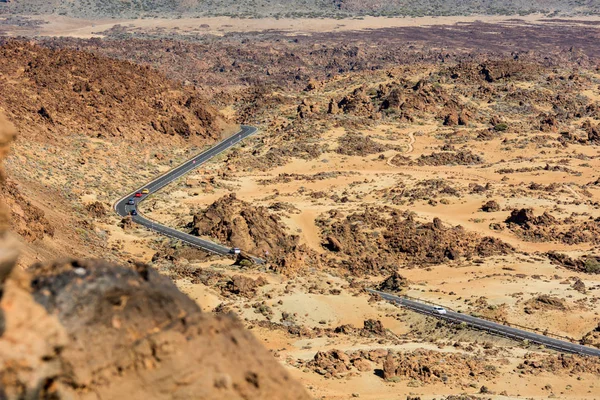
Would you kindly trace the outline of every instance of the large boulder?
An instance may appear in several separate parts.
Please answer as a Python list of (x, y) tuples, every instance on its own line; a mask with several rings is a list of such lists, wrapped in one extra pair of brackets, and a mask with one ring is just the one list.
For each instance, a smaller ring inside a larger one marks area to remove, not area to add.
[(401, 292), (408, 288), (410, 283), (407, 279), (395, 271), (394, 273), (385, 279), (378, 287), (379, 290), (389, 292)]
[(91, 391), (100, 399), (124, 398), (141, 399), (201, 398), (208, 399), (308, 399), (302, 387), (291, 379), (264, 347), (232, 316), (203, 314), (196, 303), (178, 290), (172, 282), (148, 266), (140, 265), (125, 267), (98, 261), (67, 261), (34, 266), (30, 269), (33, 279), (31, 284), (34, 298), (48, 313), (57, 317), (68, 336), (69, 342), (60, 353), (62, 369), (61, 381), (74, 388), (74, 395), (78, 397)]
[(216, 238), (232, 246), (243, 250), (258, 257), (267, 257), (271, 260), (283, 258), (287, 255), (293, 253), (299, 242), (298, 236), (288, 234), (279, 217), (271, 213), (264, 207), (258, 207), (238, 199), (234, 193), (221, 198), (204, 210), (195, 215), (192, 224), (192, 234), (200, 236), (204, 235)]

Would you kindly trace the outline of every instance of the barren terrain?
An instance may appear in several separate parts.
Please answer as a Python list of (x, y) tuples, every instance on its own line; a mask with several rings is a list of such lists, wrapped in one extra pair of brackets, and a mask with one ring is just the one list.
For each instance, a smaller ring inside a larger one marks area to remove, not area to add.
[[(146, 202), (144, 211), (158, 221), (251, 251), (270, 260), (271, 270), (286, 277), (258, 287), (248, 304), (226, 297), (224, 304), (246, 318), (285, 361), (301, 370), (295, 373), (318, 395), (346, 398), (349, 389), (368, 398), (383, 398), (399, 391), (424, 396), (486, 390), (511, 396), (542, 396), (556, 392), (556, 376), (530, 381), (521, 374), (524, 353), (512, 344), (488, 337), (489, 346), (503, 348), (505, 366), (490, 385), (491, 376), (469, 381), (455, 378), (452, 385), (436, 386), (435, 379), (401, 374), (398, 385), (384, 384), (375, 374), (359, 372), (351, 361), (365, 345), (353, 338), (349, 347), (339, 335), (282, 344), (282, 334), (261, 319), (283, 323), (288, 335), (299, 327), (347, 332), (339, 326), (352, 325), (350, 336), (362, 338), (362, 322), (372, 319), (381, 321), (389, 335), (397, 335), (407, 345), (398, 347), (382, 346), (409, 355), (416, 339), (435, 343), (455, 336), (415, 330), (415, 319), (426, 327), (433, 323), (405, 312), (400, 315), (391, 306), (345, 295), (365, 285), (373, 286), (397, 270), (408, 281), (403, 293), (465, 312), (590, 344), (597, 340), (599, 283), (597, 272), (598, 187), (598, 155), (595, 132), (597, 122), (598, 76), (595, 70), (549, 67), (536, 62), (505, 59), (485, 62), (463, 62), (445, 67), (427, 63), (360, 74), (349, 73), (311, 83), (296, 99), (283, 91), (261, 99), (269, 124), (260, 136), (190, 176), (172, 189)], [(338, 374), (327, 370), (338, 356), (321, 362), (319, 352), (329, 349), (346, 351), (351, 362), (340, 369), (347, 381), (339, 385), (318, 383)], [(217, 303), (222, 294), (198, 289), (194, 282), (210, 286), (211, 280), (187, 278), (180, 284), (202, 302)], [(598, 388), (567, 382), (561, 396), (595, 397)], [(229, 274), (230, 267), (196, 263), (182, 255), (185, 269), (202, 268)], [(383, 358), (367, 358), (374, 370), (382, 368)], [(277, 221), (279, 228), (267, 229), (260, 218)], [(380, 339), (365, 348), (377, 350)], [(283, 257), (276, 252), (291, 245)], [(486, 362), (497, 365), (500, 361), (485, 357)], [(524, 384), (514, 385), (514, 373)], [(250, 267), (244, 274), (257, 278)], [(239, 204), (238, 212), (225, 204)], [(206, 214), (217, 226), (207, 225)], [(422, 344), (415, 347), (436, 350)]]
[(527, 15), (484, 15), (460, 16), (381, 17), (369, 16), (358, 18), (277, 18), (242, 19), (225, 16), (217, 17), (190, 17), (176, 18), (128, 19), (110, 18), (90, 19), (76, 18), (59, 15), (38, 15), (13, 17), (9, 16), (0, 17), (0, 26), (6, 35), (13, 36), (23, 35), (72, 37), (81, 38), (104, 37), (107, 31), (115, 27), (124, 27), (136, 31), (158, 31), (178, 33), (192, 38), (197, 35), (210, 36), (223, 36), (233, 33), (248, 33), (265, 31), (265, 27), (272, 31), (279, 31), (304, 35), (327, 32), (368, 31), (366, 30), (411, 27), (423, 28), (479, 22), (490, 24), (515, 24), (525, 25), (530, 24), (542, 26), (551, 23), (587, 26), (596, 24), (600, 17), (592, 15), (588, 16), (566, 17), (559, 20), (548, 19), (545, 14), (531, 14)]
[[(464, 395), (486, 398), (542, 398), (595, 399), (600, 393), (598, 360), (565, 355), (447, 324), (390, 305), (363, 289), (376, 286), (475, 315), (600, 348), (600, 113), (599, 33), (593, 21), (518, 21), (495, 24), (470, 21), (460, 24), (337, 32), (331, 28), (289, 32), (275, 23), (272, 31), (245, 32), (238, 20), (233, 30), (209, 35), (164, 25), (103, 26), (105, 39), (84, 40), (88, 31), (65, 30), (72, 38), (37, 38), (37, 44), (10, 41), (3, 46), (0, 107), (22, 132), (6, 165), (9, 180), (1, 192), (24, 250), (23, 265), (51, 259), (59, 254), (103, 256), (120, 262), (146, 262), (169, 277), (207, 313), (235, 314), (314, 398), (435, 398)], [(261, 132), (145, 201), (141, 211), (154, 220), (267, 259), (266, 265), (253, 265), (248, 258), (222, 259), (116, 219), (110, 209), (113, 200), (235, 129), (235, 122), (257, 125)], [(169, 82), (165, 74), (184, 83)]]

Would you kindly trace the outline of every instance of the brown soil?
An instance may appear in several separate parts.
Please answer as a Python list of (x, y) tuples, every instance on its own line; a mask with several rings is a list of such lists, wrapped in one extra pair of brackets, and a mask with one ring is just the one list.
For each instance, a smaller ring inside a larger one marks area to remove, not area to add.
[(491, 237), (482, 237), (466, 231), (461, 226), (449, 227), (436, 218), (432, 223), (419, 223), (413, 217), (383, 209), (367, 208), (362, 212), (353, 213), (343, 218), (337, 217), (330, 220), (322, 220), (323, 236), (328, 235), (330, 243), (339, 243), (337, 252), (348, 256), (341, 264), (356, 274), (381, 274), (395, 271), (400, 263), (422, 266), (445, 263), (462, 258), (483, 257), (512, 253), (514, 249), (509, 245)]
[(568, 244), (589, 243), (598, 244), (600, 235), (600, 218), (590, 220), (582, 221), (572, 218), (567, 218), (563, 220), (559, 220), (550, 213), (546, 212), (539, 216), (535, 216), (532, 209), (521, 209), (512, 211), (510, 216), (506, 220), (507, 227), (524, 239), (534, 241), (560, 241)]
[(66, 50), (51, 50), (21, 41), (10, 41), (0, 47), (0, 67), (3, 72), (2, 78), (3, 94), (0, 105), (24, 137), (32, 134), (33, 128), (42, 127), (46, 135), (60, 136), (69, 134), (69, 127), (75, 125), (79, 127), (79, 131), (93, 137), (125, 137), (131, 140), (157, 140), (163, 135), (191, 138), (199, 137), (203, 140), (219, 138), (224, 121), (211, 106), (189, 89), (165, 79), (159, 74), (149, 69), (125, 62), (99, 58), (89, 53)]
[[(134, 398), (170, 398), (174, 395), (186, 397), (202, 393), (204, 398), (308, 398), (301, 387), (295, 383), (253, 336), (231, 317), (203, 315), (195, 303), (177, 290), (171, 282), (148, 267), (138, 265), (130, 269), (99, 262), (70, 262), (38, 265), (31, 268), (33, 297), (52, 317), (45, 313), (26, 291), (27, 277), (9, 284), (9, 290), (2, 299), (9, 329), (0, 337), (0, 343), (5, 344), (11, 339), (23, 349), (32, 348), (38, 353), (2, 354), (4, 363), (12, 363), (15, 367), (3, 368), (3, 390), (12, 396), (23, 397), (41, 389), (40, 398), (83, 398), (92, 390), (98, 398), (113, 398), (125, 395)], [(28, 368), (33, 368), (42, 374), (37, 381), (23, 381)], [(24, 323), (27, 316), (34, 318), (35, 325)], [(29, 357), (16, 368), (23, 356)]]
[(201, 213), (194, 216), (192, 234), (200, 236), (208, 236), (216, 238), (230, 245), (261, 256), (267, 253), (275, 257), (281, 257), (295, 248), (298, 243), (297, 237), (289, 235), (285, 230), (277, 216), (270, 214), (266, 208), (250, 206), (250, 204), (236, 198), (235, 193), (218, 200)]

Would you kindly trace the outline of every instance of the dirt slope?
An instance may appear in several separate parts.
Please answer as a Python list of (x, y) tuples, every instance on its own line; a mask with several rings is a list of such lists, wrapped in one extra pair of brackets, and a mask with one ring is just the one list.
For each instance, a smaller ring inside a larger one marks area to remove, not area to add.
[[(15, 267), (18, 253), (15, 241), (7, 231), (8, 215), (1, 203), (0, 223), (0, 398), (13, 399), (105, 399), (123, 398), (144, 399), (200, 398), (209, 399), (308, 399), (304, 389), (290, 377), (260, 343), (233, 317), (203, 314), (196, 303), (178, 290), (171, 281), (147, 266), (122, 267), (101, 261), (91, 262), (70, 261), (34, 265), (28, 273)], [(0, 114), (0, 157), (4, 158), (16, 131)], [(0, 179), (4, 186), (3, 172), (0, 168)]]
[(202, 398), (211, 399), (300, 399), (307, 398), (302, 387), (292, 380), (272, 357), (242, 325), (230, 316), (203, 314), (197, 304), (178, 290), (170, 280), (147, 266), (137, 265), (132, 268), (110, 265), (103, 262), (69, 262), (34, 266), (31, 270), (34, 277), (32, 282), (33, 296), (50, 314), (57, 315), (71, 341), (61, 354), (65, 368), (61, 381), (82, 398), (91, 391), (106, 399), (122, 397), (141, 399)]
[(95, 223), (107, 219), (88, 212), (88, 206), (93, 202), (99, 202), (98, 207), (109, 210), (113, 201), (125, 190), (160, 173), (160, 168), (169, 168), (169, 160), (178, 161), (176, 152), (187, 154), (221, 138), (223, 133), (236, 129), (190, 86), (184, 86), (149, 68), (73, 50), (53, 50), (22, 41), (11, 40), (0, 46), (0, 109), (19, 131), (13, 153), (6, 162), (10, 178), (0, 191), (0, 197), (10, 209), (11, 229), (19, 235), (25, 245), (22, 259), (24, 265), (66, 255), (74, 257), (106, 256), (106, 235)]
[(48, 135), (86, 134), (93, 137), (120, 137), (132, 140), (156, 141), (174, 135), (185, 138), (217, 139), (225, 122), (220, 115), (191, 89), (169, 80), (149, 68), (96, 56), (81, 51), (61, 50), (52, 50), (20, 41), (9, 41), (0, 47), (0, 81), (3, 88), (0, 98), (0, 107), (15, 124), (24, 137), (41, 129)]

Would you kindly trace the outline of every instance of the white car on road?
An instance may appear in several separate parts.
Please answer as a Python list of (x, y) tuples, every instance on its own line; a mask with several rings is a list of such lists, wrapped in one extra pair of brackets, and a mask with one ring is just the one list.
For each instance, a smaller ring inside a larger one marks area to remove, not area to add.
[(445, 308), (438, 306), (434, 306), (433, 308), (433, 312), (439, 314), (447, 314), (447, 312)]

